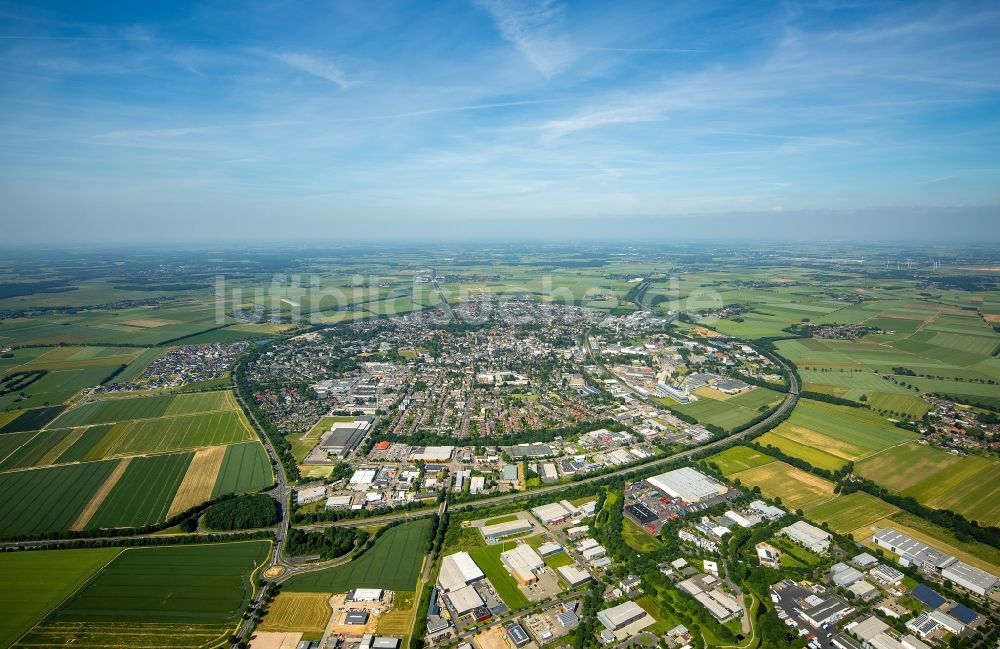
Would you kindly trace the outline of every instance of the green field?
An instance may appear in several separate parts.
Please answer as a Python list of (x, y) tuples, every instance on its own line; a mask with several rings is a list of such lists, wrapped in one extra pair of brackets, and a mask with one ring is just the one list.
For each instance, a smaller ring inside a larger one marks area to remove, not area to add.
[(231, 395), (228, 391), (202, 393), (152, 396), (102, 400), (86, 404), (65, 413), (54, 422), (53, 427), (74, 427), (93, 424), (122, 422), (143, 419), (154, 419), (160, 417), (202, 413), (218, 411), (232, 411), (237, 409)]
[(663, 546), (660, 540), (628, 518), (624, 518), (622, 530), (623, 537), (626, 543), (635, 550), (642, 552), (648, 552), (656, 550)]
[(913, 497), (922, 503), (935, 508), (951, 510), (986, 525), (1000, 524), (1000, 463), (995, 459), (977, 456), (960, 457), (927, 445), (911, 443), (889, 449), (858, 463), (856, 470), (858, 474), (904, 495)]
[(896, 507), (864, 492), (858, 491), (810, 508), (805, 511), (807, 517), (819, 523), (828, 523), (832, 530), (841, 534), (846, 534), (860, 528), (868, 526), (899, 511)]
[(37, 430), (44, 427), (61, 413), (65, 407), (61, 406), (49, 406), (34, 409), (19, 411), (17, 415), (11, 419), (0, 428), (0, 434)]
[(200, 414), (174, 416), (115, 423), (103, 439), (90, 450), (86, 457), (90, 459), (172, 451), (235, 443), (254, 439), (255, 435), (246, 425), (240, 413), (229, 411), (219, 411)]
[(16, 647), (64, 646), (87, 647), (139, 647), (151, 649), (211, 648), (225, 644), (254, 592), (253, 573), (268, 557), (270, 543), (265, 540), (235, 543), (126, 549), (64, 606), (25, 636)]
[(399, 591), (410, 591), (414, 590), (426, 550), (427, 541), (431, 530), (431, 521), (426, 518), (390, 528), (379, 537), (374, 545), (358, 558), (344, 565), (292, 577), (284, 584), (284, 590), (291, 592), (317, 592), (342, 593), (354, 588), (373, 587)]
[(61, 466), (0, 474), (0, 492), (4, 496), (0, 501), (0, 536), (34, 535), (65, 530), (70, 527), (111, 472), (117, 463), (112, 460), (92, 463)]
[(810, 507), (833, 498), (833, 483), (779, 461), (775, 461), (730, 475), (731, 479), (738, 478), (744, 485), (760, 487), (763, 494), (772, 498), (780, 498), (784, 508), (793, 510)]
[(498, 595), (510, 609), (517, 610), (528, 605), (528, 600), (518, 588), (518, 584), (514, 577), (510, 574), (500, 559), (500, 555), (503, 551), (513, 548), (514, 542), (494, 545), (470, 548), (468, 553), (494, 587)]
[(729, 475), (774, 461), (772, 457), (748, 447), (742, 446), (734, 446), (708, 458), (707, 461), (716, 464), (724, 475)]
[(723, 400), (719, 400), (709, 397), (700, 397), (698, 401), (686, 405), (678, 404), (668, 397), (664, 402), (672, 408), (696, 418), (701, 423), (715, 425), (727, 430), (731, 430), (754, 419), (762, 414), (760, 408), (770, 405), (779, 403), (783, 397), (780, 393), (764, 388), (757, 387), (748, 392)]
[(100, 548), (96, 549), (66, 549), (60, 550), (0, 553), (0, 572), (3, 576), (4, 588), (0, 589), (0, 609), (4, 612), (0, 618), (0, 646), (6, 647), (10, 645), (78, 589), (87, 579), (115, 557), (121, 550), (117, 548)]
[(140, 376), (150, 364), (165, 353), (164, 348), (151, 348), (146, 350), (129, 363), (125, 370), (120, 373), (114, 380), (120, 383), (126, 383), (134, 381)]
[(786, 453), (803, 459), (818, 467), (833, 470), (838, 469), (848, 461), (855, 461), (887, 448), (917, 438), (917, 434), (897, 427), (876, 413), (862, 409), (836, 405), (802, 398), (798, 403), (790, 418), (760, 438), (758, 442), (763, 445), (773, 445)]
[(230, 493), (242, 493), (256, 491), (270, 486), (274, 481), (270, 462), (260, 442), (248, 442), (228, 446), (212, 494), (213, 498)]
[(63, 450), (73, 443), (80, 434), (72, 429), (42, 431), (34, 434), (24, 443), (0, 462), (0, 472), (18, 468), (27, 468), (54, 464), (58, 456), (62, 454)]
[(121, 478), (107, 496), (87, 525), (87, 529), (126, 527), (140, 527), (164, 521), (172, 501), (191, 461), (194, 453), (178, 453), (165, 455), (136, 457), (131, 461)]
[(18, 392), (0, 396), (0, 409), (19, 408), (31, 408), (62, 403), (85, 388), (98, 385), (110, 375), (119, 366), (115, 365), (101, 365), (99, 366), (88, 366), (66, 369), (56, 369), (48, 371), (43, 377), (24, 390), (29, 395), (26, 399), (18, 400)]

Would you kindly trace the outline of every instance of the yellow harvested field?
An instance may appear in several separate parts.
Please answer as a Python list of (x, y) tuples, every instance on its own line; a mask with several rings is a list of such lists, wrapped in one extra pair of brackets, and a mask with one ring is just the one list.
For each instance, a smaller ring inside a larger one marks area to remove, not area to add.
[(834, 484), (822, 478), (800, 470), (779, 460), (767, 464), (749, 469), (729, 476), (731, 478), (739, 478), (744, 485), (759, 486), (766, 496), (781, 498), (782, 505), (793, 510), (813, 506), (830, 499), (834, 494)]
[(199, 504), (211, 499), (212, 494), (226, 451), (227, 446), (215, 446), (197, 450), (189, 465), (182, 482), (171, 504), (167, 517), (169, 518)]
[(281, 592), (270, 605), (268, 612), (259, 628), (263, 631), (318, 633), (324, 632), (330, 617), (333, 611), (329, 603), (330, 595), (326, 593), (299, 593)]
[(295, 649), (301, 640), (303, 634), (299, 632), (273, 632), (263, 631), (258, 629), (251, 637), (250, 649)]
[(393, 594), (394, 600), (392, 610), (378, 617), (377, 633), (387, 635), (405, 635), (410, 633), (412, 628), (414, 615), (413, 602), (414, 593), (406, 592), (397, 592)]
[(694, 391), (694, 395), (719, 401), (726, 401), (738, 395), (736, 394), (729, 394), (712, 387), (703, 387)]
[(114, 487), (121, 478), (131, 461), (132, 457), (122, 458), (97, 492), (92, 497), (87, 505), (70, 528), (73, 531), (79, 531), (83, 530)]

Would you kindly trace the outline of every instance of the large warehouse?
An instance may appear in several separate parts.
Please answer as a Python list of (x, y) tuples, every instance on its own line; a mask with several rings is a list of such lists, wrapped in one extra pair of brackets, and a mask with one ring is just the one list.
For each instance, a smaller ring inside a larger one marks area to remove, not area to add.
[(484, 578), (484, 574), (467, 552), (459, 552), (443, 557), (438, 581), (442, 590), (447, 593), (464, 587), (469, 584)]
[(690, 503), (694, 503), (727, 493), (729, 489), (726, 485), (689, 467), (679, 469), (661, 474), (646, 480), (649, 484), (674, 498), (678, 498)]
[(889, 528), (883, 528), (873, 535), (872, 539), (877, 546), (884, 548), (898, 555), (901, 564), (919, 566), (940, 571), (956, 561), (955, 557), (930, 546), (896, 530)]
[(956, 561), (942, 570), (942, 577), (949, 579), (958, 585), (980, 595), (984, 596), (995, 588), (1000, 580), (994, 575), (960, 561)]
[(519, 544), (510, 550), (502, 552), (500, 556), (501, 560), (511, 574), (523, 585), (533, 584), (537, 579), (536, 571), (545, 567), (544, 561), (528, 544)]
[(606, 628), (611, 631), (617, 631), (638, 621), (648, 616), (651, 624), (654, 620), (639, 605), (632, 601), (628, 601), (617, 606), (597, 612), (597, 617)]

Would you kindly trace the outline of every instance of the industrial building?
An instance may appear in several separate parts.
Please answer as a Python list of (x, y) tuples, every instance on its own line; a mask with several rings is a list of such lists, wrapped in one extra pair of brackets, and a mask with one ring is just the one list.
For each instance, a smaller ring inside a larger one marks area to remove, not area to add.
[(454, 450), (454, 446), (428, 446), (424, 447), (413, 447), (408, 458), (412, 461), (429, 462), (445, 462), (451, 459)]
[(344, 457), (350, 454), (361, 442), (371, 427), (374, 417), (366, 416), (359, 418), (352, 422), (336, 422), (320, 441), (319, 447), (329, 455)]
[(647, 617), (651, 625), (654, 621), (648, 613), (633, 601), (629, 601), (617, 606), (597, 612), (597, 617), (607, 630), (614, 632), (620, 630), (644, 619)]
[(780, 531), (791, 540), (796, 543), (815, 553), (819, 554), (825, 552), (829, 547), (832, 535), (822, 529), (802, 521), (798, 521), (791, 525), (783, 528)]
[(591, 579), (591, 575), (574, 564), (557, 568), (557, 571), (564, 581), (572, 588), (587, 582)]
[(548, 444), (540, 443), (533, 443), (529, 444), (525, 443), (514, 446), (509, 446), (501, 447), (513, 461), (528, 458), (536, 458), (553, 456), (558, 454), (554, 448)]
[(532, 531), (534, 528), (530, 521), (522, 519), (514, 520), (481, 527), (480, 530), (484, 538), (488, 541), (495, 542), (506, 537)]
[(678, 498), (690, 503), (696, 503), (717, 496), (724, 495), (729, 491), (729, 487), (718, 481), (690, 467), (684, 467), (646, 479), (649, 484), (674, 498)]
[(919, 567), (939, 572), (956, 561), (955, 557), (890, 528), (884, 528), (873, 534), (873, 540), (876, 545), (886, 549), (899, 556), (899, 561), (902, 565)]
[(379, 601), (382, 599), (384, 591), (382, 589), (368, 588), (359, 588), (349, 592), (347, 598), (347, 602), (374, 602)]
[(343, 624), (348, 625), (363, 625), (367, 624), (369, 617), (369, 612), (362, 610), (357, 611), (348, 611), (343, 620)]
[(830, 570), (830, 580), (836, 585), (840, 587), (846, 588), (857, 582), (863, 581), (864, 576), (860, 571), (844, 563), (840, 562), (833, 565)]
[(547, 525), (553, 525), (563, 523), (571, 517), (572, 512), (568, 510), (560, 503), (549, 503), (534, 508), (530, 511), (541, 521)]
[(942, 577), (949, 579), (954, 583), (978, 595), (985, 596), (995, 588), (1000, 580), (997, 576), (960, 561), (956, 561), (941, 571)]
[(562, 546), (556, 543), (550, 542), (546, 542), (538, 547), (538, 552), (540, 556), (545, 557), (555, 554), (563, 550)]
[(484, 605), (483, 600), (473, 586), (469, 585), (454, 590), (447, 593), (447, 597), (451, 607), (457, 615), (461, 616)]
[(484, 574), (475, 563), (467, 552), (459, 552), (443, 557), (438, 580), (442, 590), (446, 593), (462, 588), (474, 582), (484, 578)]
[(522, 647), (530, 642), (530, 637), (521, 625), (515, 622), (506, 626), (504, 630), (507, 636), (516, 647)]
[(801, 617), (814, 626), (818, 627), (824, 624), (833, 624), (856, 610), (844, 600), (836, 596), (832, 596), (812, 606), (801, 611)]
[(517, 544), (513, 549), (501, 553), (500, 559), (512, 576), (516, 578), (521, 585), (528, 585), (537, 581), (536, 572), (545, 567), (544, 561), (528, 544)]

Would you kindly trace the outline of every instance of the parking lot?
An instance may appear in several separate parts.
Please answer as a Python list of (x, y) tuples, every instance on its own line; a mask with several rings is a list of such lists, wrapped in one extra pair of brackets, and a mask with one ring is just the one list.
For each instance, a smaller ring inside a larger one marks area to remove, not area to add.
[(834, 625), (827, 628), (819, 628), (812, 625), (796, 613), (796, 609), (801, 610), (805, 599), (814, 594), (812, 590), (791, 582), (782, 582), (771, 587), (771, 598), (779, 618), (784, 623), (800, 635), (808, 638), (814, 648), (833, 649), (831, 642), (832, 636), (838, 631)]

